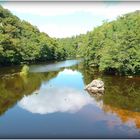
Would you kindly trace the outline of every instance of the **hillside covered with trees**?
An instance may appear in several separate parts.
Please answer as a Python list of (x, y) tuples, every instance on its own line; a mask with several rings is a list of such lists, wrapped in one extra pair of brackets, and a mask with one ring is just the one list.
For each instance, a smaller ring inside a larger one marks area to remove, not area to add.
[[(86, 63), (91, 66), (98, 67), (100, 71), (106, 72), (109, 73), (126, 75), (133, 74), (139, 74), (140, 72), (140, 11), (134, 11), (136, 12), (126, 14), (119, 17), (115, 20), (111, 22), (104, 22), (102, 26), (97, 27), (92, 31), (84, 35), (80, 35), (72, 38), (62, 39), (60, 41), (61, 43), (70, 48), (75, 48), (75, 50), (74, 55), (75, 53), (77, 57), (80, 57), (85, 58)], [(70, 43), (69, 44), (69, 40), (74, 40)]]
[(82, 34), (78, 36), (67, 38), (57, 39), (49, 37), (46, 33), (40, 32), (36, 27), (25, 21), (21, 21), (18, 17), (14, 16), (11, 12), (1, 6), (0, 7), (0, 65), (9, 65), (14, 64), (18, 65), (23, 63), (27, 63), (44, 62), (52, 60), (59, 60), (75, 58), (84, 58), (87, 65), (89, 66), (98, 67), (100, 71), (109, 73), (126, 75), (135, 74), (140, 74), (140, 11), (134, 11), (136, 12), (126, 14), (119, 17), (115, 20), (110, 22), (105, 22), (100, 26), (93, 29), (94, 30), (86, 33), (88, 34)]
[(64, 49), (59, 47), (59, 49), (56, 40), (51, 38), (46, 34), (42, 32), (39, 31), (36, 27), (25, 21), (21, 21), (18, 17), (15, 16), (9, 11), (0, 6), (0, 65), (4, 65), (19, 64), (23, 63), (40, 62), (50, 60), (56, 60), (65, 59)]

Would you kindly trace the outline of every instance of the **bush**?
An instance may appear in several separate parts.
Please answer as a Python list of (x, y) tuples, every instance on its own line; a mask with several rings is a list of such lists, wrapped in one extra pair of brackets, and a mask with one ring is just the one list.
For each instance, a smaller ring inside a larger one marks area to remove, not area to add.
[(29, 66), (25, 65), (22, 67), (21, 73), (20, 71), (20, 76), (27, 76), (29, 72)]

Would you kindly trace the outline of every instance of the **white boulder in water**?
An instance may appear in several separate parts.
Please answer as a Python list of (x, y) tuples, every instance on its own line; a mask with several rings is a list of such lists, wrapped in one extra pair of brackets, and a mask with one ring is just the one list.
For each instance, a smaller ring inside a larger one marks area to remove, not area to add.
[(94, 80), (89, 84), (84, 88), (89, 92), (94, 93), (104, 93), (104, 82), (100, 80), (96, 79), (98, 80)]

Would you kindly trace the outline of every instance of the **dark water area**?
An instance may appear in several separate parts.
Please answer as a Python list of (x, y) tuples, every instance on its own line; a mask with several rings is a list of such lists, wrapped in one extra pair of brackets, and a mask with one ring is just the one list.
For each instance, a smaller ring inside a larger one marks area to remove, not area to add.
[[(18, 75), (13, 75), (12, 73), (20, 71), (21, 67), (10, 67), (0, 68), (0, 138), (140, 138), (140, 77), (133, 77), (133, 78), (114, 76), (104, 75), (95, 70), (85, 67), (82, 61), (78, 60), (69, 60), (65, 61), (46, 64), (31, 65), (29, 75), (22, 77)], [(101, 77), (105, 84), (105, 94), (99, 97), (84, 90), (85, 85), (89, 84), (92, 80)]]

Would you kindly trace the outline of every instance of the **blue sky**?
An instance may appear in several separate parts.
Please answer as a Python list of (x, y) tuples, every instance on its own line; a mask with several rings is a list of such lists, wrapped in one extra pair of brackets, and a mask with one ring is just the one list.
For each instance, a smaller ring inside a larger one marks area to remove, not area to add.
[(52, 37), (68, 37), (82, 33), (86, 33), (86, 32), (91, 30), (95, 27), (101, 25), (103, 21), (108, 19), (110, 21), (123, 14), (137, 10), (140, 10), (140, 2), (4, 2), (3, 1), (2, 6), (8, 9), (20, 18), (25, 20), (36, 26), (40, 29), (40, 31), (46, 32), (48, 34)]

